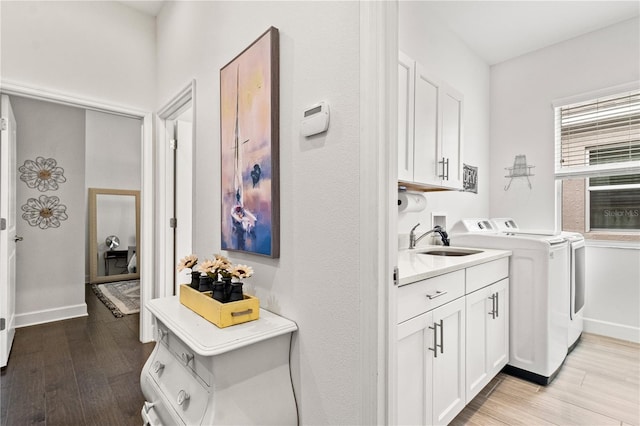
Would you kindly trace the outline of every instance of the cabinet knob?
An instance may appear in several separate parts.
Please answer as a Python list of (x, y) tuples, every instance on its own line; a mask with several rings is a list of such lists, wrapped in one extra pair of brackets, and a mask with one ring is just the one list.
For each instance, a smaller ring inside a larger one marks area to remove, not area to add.
[(158, 333), (159, 339), (160, 341), (164, 339), (168, 334), (168, 332), (167, 330), (162, 328), (158, 328)]
[(165, 365), (159, 361), (155, 361), (153, 365), (153, 369), (156, 374), (160, 373), (163, 369), (164, 369)]
[(149, 413), (152, 407), (153, 407), (157, 404), (156, 403), (145, 401), (144, 404), (144, 409), (145, 413)]
[(185, 365), (187, 365), (194, 359), (194, 355), (191, 353), (184, 353), (184, 351), (181, 355), (181, 358)]
[(177, 397), (177, 404), (179, 405), (183, 405), (186, 401), (190, 399), (190, 395), (185, 391), (184, 390), (180, 390)]

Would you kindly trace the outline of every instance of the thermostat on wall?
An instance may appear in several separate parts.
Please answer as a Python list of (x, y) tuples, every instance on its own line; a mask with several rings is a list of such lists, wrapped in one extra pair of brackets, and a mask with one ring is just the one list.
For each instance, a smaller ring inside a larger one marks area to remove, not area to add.
[(329, 109), (329, 105), (323, 101), (306, 109), (304, 112), (304, 116), (301, 125), (301, 133), (306, 137), (321, 133), (327, 131), (329, 123), (330, 114)]

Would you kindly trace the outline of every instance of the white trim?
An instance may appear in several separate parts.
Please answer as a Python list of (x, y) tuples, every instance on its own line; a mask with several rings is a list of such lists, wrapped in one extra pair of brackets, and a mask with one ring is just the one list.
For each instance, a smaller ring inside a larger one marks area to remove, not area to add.
[[(191, 80), (188, 84), (167, 102), (156, 115), (157, 119), (156, 127), (157, 131), (158, 177), (157, 187), (158, 207), (158, 241), (157, 264), (165, 266), (158, 270), (157, 280), (160, 284), (158, 290), (158, 297), (174, 296), (173, 278), (175, 271), (175, 262), (173, 250), (174, 244), (174, 237), (168, 226), (169, 220), (173, 213), (173, 199), (169, 195), (170, 187), (169, 178), (173, 177), (172, 162), (172, 154), (168, 143), (170, 138), (167, 132), (167, 123), (176, 118), (190, 106), (193, 110), (192, 141), (193, 146), (192, 153), (192, 165), (195, 164), (196, 142), (195, 132), (196, 126), (196, 80)], [(192, 173), (192, 187), (194, 188), (195, 173)], [(193, 222), (193, 207), (192, 209), (192, 224)], [(193, 234), (191, 240), (193, 245)]]
[(614, 174), (620, 175), (640, 173), (640, 160), (635, 160), (622, 163), (616, 163), (592, 165), (587, 165), (576, 167), (569, 167), (558, 170), (555, 171), (555, 179), (567, 179), (591, 177), (606, 176)]
[(602, 240), (585, 239), (585, 243), (586, 247), (591, 248), (602, 248), (615, 249), (636, 250), (640, 250), (640, 242), (628, 241)]
[[(397, 187), (397, 143), (387, 143), (397, 140), (397, 65), (398, 57), (397, 34), (397, 2), (360, 2), (360, 158), (359, 162), (360, 178), (360, 264), (360, 323), (365, 326), (360, 327), (360, 419), (360, 424), (392, 424), (391, 416), (394, 411), (395, 393), (393, 367), (395, 363), (394, 350), (395, 324), (391, 324), (389, 311), (395, 304), (395, 294), (392, 282), (393, 270), (397, 256)], [(377, 324), (371, 328), (365, 324)]]
[(590, 333), (633, 342), (640, 343), (640, 328), (627, 325), (592, 319), (584, 318), (584, 332)]
[(15, 315), (15, 327), (17, 328), (58, 321), (87, 316), (87, 307), (86, 303), (76, 305), (72, 305), (58, 308), (43, 310), (20, 314)]
[[(151, 112), (125, 106), (107, 103), (103, 101), (55, 91), (44, 88), (27, 85), (22, 83), (3, 79), (0, 83), (0, 92), (12, 95), (19, 96), (87, 109), (135, 118), (143, 120), (142, 130), (141, 146), (142, 158), (141, 162), (142, 172), (141, 205), (141, 245), (140, 249), (141, 267), (140, 280), (141, 284), (140, 317), (140, 341), (144, 343), (153, 340), (151, 315), (145, 310), (146, 302), (152, 298), (155, 279), (154, 252), (154, 237), (153, 233), (154, 225), (154, 197), (153, 144), (153, 118)], [(52, 321), (67, 318), (59, 318), (54, 315)]]
[(632, 91), (640, 89), (640, 81), (632, 81), (624, 84), (613, 86), (576, 95), (557, 99), (552, 101), (552, 108), (559, 108), (564, 106), (587, 101)]

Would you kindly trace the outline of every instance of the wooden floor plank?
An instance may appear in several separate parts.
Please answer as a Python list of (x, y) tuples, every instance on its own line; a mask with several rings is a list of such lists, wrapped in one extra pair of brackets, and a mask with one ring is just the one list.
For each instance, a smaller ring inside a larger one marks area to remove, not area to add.
[(500, 373), (492, 382), (490, 391), (483, 389), (475, 399), (458, 415), (452, 424), (461, 425), (482, 423), (489, 424), (494, 421), (512, 425), (520, 424), (595, 425), (640, 425), (640, 387), (638, 378), (640, 362), (640, 345), (633, 343), (595, 335), (583, 334), (583, 338), (574, 351), (569, 354), (554, 381), (549, 386), (542, 386)]
[(85, 420), (80, 402), (81, 396), (75, 378), (72, 361), (70, 359), (65, 361), (56, 363), (50, 363), (44, 372), (45, 376), (46, 421), (48, 426), (57, 425), (63, 426), (70, 425), (80, 425), (85, 424)]

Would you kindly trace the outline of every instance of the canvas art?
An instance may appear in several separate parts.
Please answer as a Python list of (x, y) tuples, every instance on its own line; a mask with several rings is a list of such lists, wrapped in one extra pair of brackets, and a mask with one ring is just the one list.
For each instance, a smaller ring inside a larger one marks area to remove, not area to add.
[(278, 171), (279, 115), (279, 44), (278, 29), (271, 27), (253, 43), (229, 63), (220, 70), (221, 192), (221, 249), (246, 252), (275, 258), (279, 256), (279, 175)]

